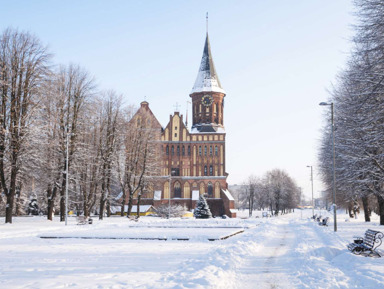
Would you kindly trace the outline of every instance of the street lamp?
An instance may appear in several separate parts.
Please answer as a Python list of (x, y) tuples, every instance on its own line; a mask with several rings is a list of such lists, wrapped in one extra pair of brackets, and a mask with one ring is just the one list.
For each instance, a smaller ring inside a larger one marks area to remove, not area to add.
[(168, 211), (168, 219), (170, 219), (171, 203), (171, 184), (172, 176), (174, 172), (174, 170), (171, 170), (169, 177), (169, 201), (168, 206), (169, 204)]
[(69, 155), (68, 150), (69, 144), (68, 146), (69, 141), (68, 136), (69, 136), (68, 127), (67, 125), (66, 132), (66, 183), (65, 200), (65, 226), (67, 226), (68, 212), (68, 171)]
[(318, 105), (323, 106), (331, 106), (331, 114), (332, 134), (332, 140), (333, 160), (333, 200), (334, 220), (334, 230), (336, 233), (337, 229), (336, 212), (336, 184), (335, 165), (335, 137), (334, 130), (335, 132), (334, 123), (334, 104), (333, 102), (329, 103), (325, 102), (322, 102)]
[(311, 169), (311, 176), (312, 192), (312, 216), (314, 216), (314, 202), (313, 187), (313, 166), (308, 166), (310, 165), (306, 166)]

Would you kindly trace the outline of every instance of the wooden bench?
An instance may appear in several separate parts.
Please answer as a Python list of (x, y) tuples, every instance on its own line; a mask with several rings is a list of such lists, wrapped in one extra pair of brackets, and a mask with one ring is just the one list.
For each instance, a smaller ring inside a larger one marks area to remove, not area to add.
[(321, 221), (319, 220), (318, 224), (322, 226), (328, 226), (329, 218), (330, 217), (327, 217), (322, 220)]
[(93, 223), (93, 220), (89, 217), (90, 218), (83, 216), (77, 216), (76, 221), (77, 219), (77, 225), (93, 224), (91, 223)]
[(384, 236), (383, 232), (368, 229), (365, 233), (364, 237), (356, 237), (356, 238), (353, 243), (351, 243), (347, 246), (349, 250), (353, 253), (357, 255), (367, 252), (366, 256), (370, 256), (375, 255), (379, 257), (381, 257), (381, 255), (375, 250), (382, 244), (382, 240)]

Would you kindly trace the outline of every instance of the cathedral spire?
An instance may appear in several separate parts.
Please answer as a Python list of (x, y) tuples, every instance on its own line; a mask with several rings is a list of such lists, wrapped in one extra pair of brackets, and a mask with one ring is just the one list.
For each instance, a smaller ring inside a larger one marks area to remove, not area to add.
[[(192, 89), (191, 94), (201, 92), (215, 92), (226, 93), (222, 88), (217, 74), (215, 68), (212, 56), (209, 39), (207, 30), (206, 39), (201, 62), (197, 77), (194, 85)], [(207, 15), (207, 29), (208, 29), (208, 13)]]

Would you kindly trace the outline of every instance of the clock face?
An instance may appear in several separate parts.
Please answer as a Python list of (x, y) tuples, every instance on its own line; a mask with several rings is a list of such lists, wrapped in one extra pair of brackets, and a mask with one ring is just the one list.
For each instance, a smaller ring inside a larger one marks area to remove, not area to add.
[(209, 106), (213, 103), (213, 99), (212, 96), (208, 95), (204, 95), (202, 98), (202, 104), (205, 106)]

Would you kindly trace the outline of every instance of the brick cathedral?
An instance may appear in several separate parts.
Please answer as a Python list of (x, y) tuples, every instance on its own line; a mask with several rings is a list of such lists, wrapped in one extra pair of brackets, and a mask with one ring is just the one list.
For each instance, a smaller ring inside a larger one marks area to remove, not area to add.
[(205, 196), (214, 216), (225, 215), (235, 218), (234, 201), (228, 189), (225, 156), (225, 147), (226, 135), (224, 127), (224, 99), (226, 94), (222, 87), (215, 69), (210, 47), (209, 38), (207, 32), (201, 63), (195, 83), (190, 94), (192, 101), (192, 116), (193, 120), (190, 132), (181, 114), (176, 111), (170, 118), (169, 122), (164, 129), (150, 110), (148, 102), (144, 101), (131, 121), (135, 121), (135, 117), (143, 113), (152, 115), (152, 127), (159, 128), (159, 137), (161, 160), (161, 176), (146, 199), (142, 200), (143, 204), (159, 205), (163, 203), (168, 203), (170, 198), (172, 204), (185, 205), (189, 210), (194, 209), (201, 193)]

